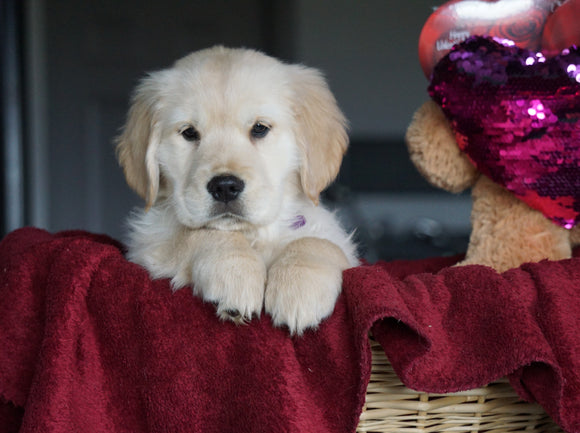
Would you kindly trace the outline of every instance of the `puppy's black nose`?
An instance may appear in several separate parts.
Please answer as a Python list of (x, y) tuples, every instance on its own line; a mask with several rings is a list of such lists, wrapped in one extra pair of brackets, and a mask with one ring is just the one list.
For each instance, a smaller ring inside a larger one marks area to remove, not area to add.
[(236, 199), (243, 190), (245, 186), (244, 182), (236, 176), (230, 175), (222, 175), (211, 178), (207, 185), (207, 189), (208, 191), (216, 201), (227, 203)]

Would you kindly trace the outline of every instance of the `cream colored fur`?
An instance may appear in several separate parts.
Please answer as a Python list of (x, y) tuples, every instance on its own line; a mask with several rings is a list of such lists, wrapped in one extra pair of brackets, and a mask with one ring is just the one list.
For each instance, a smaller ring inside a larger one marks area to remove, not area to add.
[[(285, 64), (252, 50), (215, 47), (193, 53), (175, 63), (171, 68), (149, 74), (136, 89), (125, 127), (118, 140), (117, 153), (129, 185), (146, 200), (146, 210), (137, 211), (130, 220), (129, 259), (144, 266), (154, 278), (171, 278), (174, 289), (192, 285), (195, 293), (216, 305), (219, 317), (242, 322), (260, 314), (264, 306), (276, 325), (287, 325), (292, 333), (300, 334), (307, 328), (315, 327), (332, 312), (341, 287), (342, 270), (358, 264), (355, 245), (339, 224), (334, 215), (318, 204), (320, 192), (335, 178), (348, 143), (345, 120), (319, 71), (301, 66)], [(218, 175), (232, 175), (244, 181), (244, 189), (235, 200), (225, 205), (216, 201), (208, 191), (208, 182)], [(270, 128), (264, 137), (253, 136), (250, 131), (258, 123)], [(199, 140), (188, 141), (182, 133), (189, 128), (196, 128)], [(307, 223), (296, 228), (301, 217)]]
[(425, 178), (436, 186), (452, 192), (459, 192), (472, 185), (473, 204), (471, 218), (472, 230), (465, 260), (458, 265), (477, 264), (487, 265), (501, 272), (527, 262), (539, 261), (543, 259), (557, 260), (571, 257), (571, 246), (580, 243), (580, 226), (569, 231), (552, 223), (538, 211), (531, 208), (508, 191), (477, 171), (468, 159), (460, 150), (448, 122), (439, 106), (434, 101), (427, 101), (415, 114), (407, 132), (406, 139), (412, 161)]

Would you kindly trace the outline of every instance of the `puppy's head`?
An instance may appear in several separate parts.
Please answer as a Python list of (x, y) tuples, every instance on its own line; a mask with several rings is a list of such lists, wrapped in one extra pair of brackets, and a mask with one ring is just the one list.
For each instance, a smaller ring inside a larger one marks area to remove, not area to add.
[(171, 68), (150, 74), (141, 81), (135, 91), (125, 127), (117, 142), (117, 154), (129, 184), (151, 206), (158, 200), (166, 200), (174, 207), (181, 223), (194, 228), (206, 226), (221, 229), (236, 229), (246, 224), (263, 225), (275, 220), (285, 202), (303, 193), (317, 204), (322, 190), (336, 177), (348, 142), (345, 119), (323, 78), (317, 70), (295, 65), (287, 65), (253, 50), (216, 47), (194, 53), (176, 62)]

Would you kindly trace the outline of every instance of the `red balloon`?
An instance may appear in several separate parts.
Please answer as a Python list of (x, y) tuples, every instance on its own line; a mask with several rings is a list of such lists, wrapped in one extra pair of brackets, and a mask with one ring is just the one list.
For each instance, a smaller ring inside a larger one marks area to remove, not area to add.
[(425, 23), (419, 39), (419, 59), (425, 75), (429, 77), (435, 64), (448, 52), (453, 45), (461, 42), (470, 36), (476, 35), (483, 36), (490, 36), (513, 41), (517, 46), (538, 51), (541, 46), (542, 32), (547, 19), (550, 15), (562, 2), (558, 0), (451, 0), (435, 10)]
[(560, 53), (563, 49), (568, 48), (574, 45), (580, 45), (580, 0), (569, 0), (555, 10), (553, 14), (549, 16), (543, 30), (541, 44), (541, 51), (547, 55), (552, 56)]

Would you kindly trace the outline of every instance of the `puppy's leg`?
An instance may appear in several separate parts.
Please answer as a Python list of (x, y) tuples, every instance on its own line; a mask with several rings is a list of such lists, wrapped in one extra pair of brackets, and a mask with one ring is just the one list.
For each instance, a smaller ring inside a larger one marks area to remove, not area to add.
[(197, 230), (192, 232), (189, 241), (193, 251), (191, 272), (195, 292), (200, 295), (203, 299), (217, 304), (217, 313), (220, 318), (232, 320), (237, 323), (242, 323), (251, 319), (254, 315), (259, 316), (263, 305), (266, 276), (266, 267), (261, 257), (253, 250), (244, 236), (237, 232), (210, 230)]
[(292, 334), (300, 334), (307, 328), (316, 326), (333, 312), (335, 303), (342, 286), (342, 271), (349, 267), (348, 260), (340, 248), (328, 240), (310, 237), (306, 237), (294, 241), (287, 245), (281, 254), (269, 269), (265, 298), (265, 309), (271, 316), (275, 325), (286, 325)]

